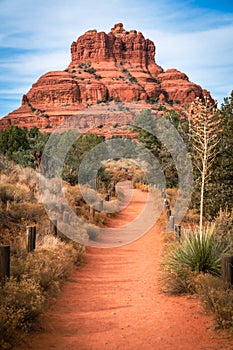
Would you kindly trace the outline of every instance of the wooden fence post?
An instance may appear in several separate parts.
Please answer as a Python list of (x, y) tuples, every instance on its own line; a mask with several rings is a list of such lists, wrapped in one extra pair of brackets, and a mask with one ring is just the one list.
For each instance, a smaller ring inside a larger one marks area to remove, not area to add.
[(169, 218), (169, 228), (170, 230), (174, 230), (175, 218), (174, 216), (170, 215)]
[(10, 246), (1, 246), (0, 249), (0, 278), (4, 283), (5, 278), (9, 278), (10, 276)]
[(36, 246), (36, 226), (27, 226), (26, 228), (27, 244), (27, 251), (30, 252), (34, 250), (35, 250)]
[(171, 211), (169, 205), (167, 208), (166, 206), (166, 211), (168, 219), (169, 219), (171, 215)]
[(165, 197), (164, 199), (164, 203), (166, 211), (166, 213), (168, 218), (168, 220), (171, 215), (171, 211), (169, 203), (167, 199)]
[(181, 238), (181, 226), (176, 224), (174, 224), (174, 228), (176, 236), (176, 238), (179, 242)]
[(50, 221), (50, 234), (51, 234), (56, 237), (57, 235), (57, 221), (58, 220), (54, 219)]
[(231, 254), (226, 254), (222, 255), (222, 277), (225, 283), (228, 283), (233, 284), (233, 255)]

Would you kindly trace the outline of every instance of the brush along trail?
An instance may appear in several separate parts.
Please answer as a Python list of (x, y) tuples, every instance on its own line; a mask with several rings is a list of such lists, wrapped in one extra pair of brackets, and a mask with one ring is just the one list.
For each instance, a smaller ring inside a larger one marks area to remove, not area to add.
[[(203, 350), (218, 349), (233, 350), (233, 342), (229, 340), (226, 332), (214, 330), (215, 322), (211, 316), (206, 315), (202, 307), (196, 297), (185, 296), (179, 297), (163, 295), (159, 287), (159, 265), (161, 253), (161, 225), (157, 222), (145, 235), (132, 243), (120, 247), (103, 249), (92, 247), (87, 248), (85, 264), (78, 270), (64, 283), (61, 294), (48, 312), (40, 318), (41, 330), (25, 338), (21, 345), (14, 350), (46, 350), (50, 349), (63, 350), (184, 350)], [(120, 212), (116, 217), (109, 220), (109, 227), (119, 227), (131, 222), (139, 215), (147, 200), (147, 193), (134, 188), (132, 197), (128, 206)]]

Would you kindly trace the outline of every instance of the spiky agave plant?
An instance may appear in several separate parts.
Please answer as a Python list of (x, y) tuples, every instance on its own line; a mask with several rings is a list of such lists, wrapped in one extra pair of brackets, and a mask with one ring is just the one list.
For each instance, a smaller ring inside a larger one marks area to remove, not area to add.
[(180, 243), (172, 245), (171, 249), (167, 258), (167, 263), (171, 270), (177, 271), (181, 268), (186, 267), (197, 273), (208, 273), (214, 275), (220, 275), (221, 265), (221, 256), (222, 250), (221, 243), (216, 240), (213, 233), (214, 229), (214, 226), (209, 226), (204, 229), (204, 231), (202, 235), (199, 230), (195, 229), (188, 235), (184, 236)]

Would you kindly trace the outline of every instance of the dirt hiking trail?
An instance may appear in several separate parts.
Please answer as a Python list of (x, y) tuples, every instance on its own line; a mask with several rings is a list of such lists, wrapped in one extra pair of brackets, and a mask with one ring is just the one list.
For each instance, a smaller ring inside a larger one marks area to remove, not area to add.
[[(158, 223), (145, 235), (131, 244), (116, 248), (87, 248), (86, 263), (65, 282), (60, 295), (49, 311), (44, 315), (40, 317), (41, 330), (25, 338), (20, 347), (16, 347), (15, 350), (47, 350), (51, 349), (64, 350), (194, 350), (205, 350), (216, 349), (233, 350), (233, 341), (226, 338), (228, 333), (214, 330), (215, 323), (212, 317), (205, 314), (198, 300), (194, 297), (174, 297), (163, 295), (158, 286), (159, 262), (161, 251), (161, 240), (160, 236), (161, 228)], [(115, 228), (129, 222), (139, 214), (146, 201), (147, 194), (135, 189), (131, 203), (115, 218), (110, 220), (110, 225)]]

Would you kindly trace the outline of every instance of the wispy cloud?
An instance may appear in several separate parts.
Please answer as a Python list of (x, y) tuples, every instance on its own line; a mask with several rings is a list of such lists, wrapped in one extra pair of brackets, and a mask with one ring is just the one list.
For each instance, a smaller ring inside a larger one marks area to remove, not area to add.
[(18, 76), (23, 76), (27, 75), (29, 76), (41, 74), (45, 73), (51, 70), (64, 70), (68, 66), (70, 59), (68, 53), (61, 51), (57, 50), (53, 52), (41, 52), (30, 54), (20, 55), (13, 59), (8, 62), (1, 62), (0, 60), (0, 65), (2, 69), (8, 72), (10, 71)]
[(154, 39), (157, 44), (158, 49), (157, 56), (157, 62), (162, 65), (165, 69), (170, 68), (176, 68), (186, 72), (189, 76), (190, 80), (196, 82), (212, 92), (213, 97), (221, 102), (224, 97), (228, 96), (233, 88), (233, 64), (232, 60), (233, 54), (233, 42), (231, 38), (233, 37), (233, 25), (224, 27), (197, 32), (189, 33), (179, 33), (157, 32), (151, 31), (150, 36)]

